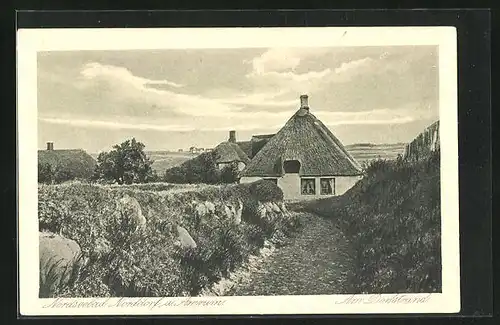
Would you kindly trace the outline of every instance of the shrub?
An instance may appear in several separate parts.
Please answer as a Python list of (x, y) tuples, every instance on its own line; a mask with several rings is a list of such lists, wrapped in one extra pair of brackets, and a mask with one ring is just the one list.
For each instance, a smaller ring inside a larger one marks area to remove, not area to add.
[(254, 247), (257, 248), (262, 247), (264, 244), (265, 238), (266, 238), (263, 231), (261, 227), (257, 226), (258, 225), (245, 224), (246, 229), (244, 231), (245, 237), (246, 235), (246, 239), (245, 241), (249, 243), (249, 248), (251, 251)]
[(239, 179), (238, 164), (234, 162), (227, 165), (220, 170), (216, 162), (216, 157), (214, 152), (206, 152), (182, 163), (180, 166), (176, 166), (166, 170), (163, 176), (163, 181), (170, 183), (197, 184), (195, 183), (216, 184), (221, 184), (236, 183)]
[(215, 184), (220, 183), (221, 178), (220, 173), (216, 165), (215, 157), (213, 152), (205, 152), (192, 159), (185, 161), (181, 165), (166, 170), (163, 179), (165, 182), (174, 183), (190, 183), (188, 184), (198, 183)]
[(220, 174), (220, 183), (236, 183), (239, 179), (238, 163), (234, 162), (226, 166), (224, 166)]
[(277, 185), (270, 181), (266, 180), (260, 180), (249, 184), (249, 189), (252, 196), (259, 201), (263, 202), (278, 201), (283, 201), (284, 196), (282, 191)]
[(186, 169), (179, 166), (176, 166), (166, 170), (164, 175), (163, 178), (164, 181), (170, 183), (188, 183), (188, 178), (187, 171)]
[(40, 183), (44, 183), (49, 184), (47, 183), (52, 183), (53, 179), (53, 173), (51, 165), (47, 163), (42, 162), (38, 164), (38, 182)]
[[(224, 205), (238, 206), (240, 201), (245, 205), (252, 203), (257, 204), (257, 198), (251, 194), (248, 185), (233, 184), (220, 186), (208, 185), (176, 185), (160, 183), (103, 186), (75, 182), (58, 185), (39, 185), (39, 229), (61, 232), (64, 236), (75, 240), (80, 246), (85, 260), (90, 261), (86, 268), (78, 273), (71, 285), (58, 289), (56, 294), (66, 296), (171, 296), (194, 295), (230, 272), (264, 244), (264, 240), (274, 233), (280, 223), (272, 224), (272, 231), (265, 231), (261, 225), (236, 224), (233, 216), (226, 215)], [(126, 194), (138, 201), (143, 215), (147, 221), (145, 229), (135, 230), (128, 218), (117, 211), (116, 202)], [(176, 246), (177, 233), (172, 231), (178, 225), (185, 227), (198, 245), (193, 249), (187, 249)], [(215, 211), (208, 212), (201, 218), (197, 211), (197, 205), (207, 201), (215, 205)]]

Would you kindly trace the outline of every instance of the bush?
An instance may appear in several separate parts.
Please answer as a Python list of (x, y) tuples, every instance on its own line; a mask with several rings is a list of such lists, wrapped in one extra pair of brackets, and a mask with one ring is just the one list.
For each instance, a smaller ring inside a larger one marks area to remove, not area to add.
[(220, 174), (220, 183), (234, 183), (238, 182), (239, 178), (238, 164), (234, 162), (224, 167), (223, 168)]
[(355, 293), (439, 292), (441, 288), (440, 206), (440, 173), (439, 152), (435, 152), (428, 159), (412, 163), (400, 159), (393, 161), (377, 160), (367, 167), (365, 178), (359, 182), (341, 198), (325, 199), (306, 205), (305, 210), (338, 220), (339, 226), (350, 240), (354, 253), (353, 257), (355, 264), (354, 271), (350, 278), (350, 292)]
[(279, 201), (283, 201), (284, 196), (282, 190), (275, 184), (271, 181), (265, 180), (260, 180), (249, 184), (249, 188), (251, 195), (257, 200), (262, 202)]
[[(225, 205), (238, 207), (240, 201), (244, 205), (257, 204), (257, 198), (250, 194), (249, 185), (236, 184), (217, 186), (211, 185), (173, 186), (163, 183), (103, 186), (73, 182), (59, 185), (39, 185), (39, 229), (59, 232), (66, 237), (75, 240), (80, 246), (84, 257), (89, 263), (86, 268), (76, 275), (72, 284), (58, 289), (56, 294), (66, 296), (172, 296), (195, 295), (233, 270), (251, 254), (258, 251), (269, 237), (286, 224), (275, 221), (271, 226), (271, 232), (263, 228), (264, 224), (251, 225), (243, 223), (238, 225), (234, 222), (234, 216), (226, 215)], [(118, 212), (116, 204), (125, 194), (137, 200), (147, 221), (145, 229), (136, 231), (127, 217)], [(184, 227), (198, 245), (193, 249), (187, 249), (176, 246), (177, 234), (173, 230), (178, 225)], [(201, 217), (197, 209), (200, 204), (208, 201), (215, 205), (215, 211), (208, 211)]]
[(174, 183), (185, 183), (192, 184), (197, 183), (214, 184), (221, 183), (221, 172), (218, 170), (213, 152), (207, 152), (201, 154), (194, 158), (184, 162), (180, 165), (166, 170), (163, 179), (165, 182)]
[(219, 170), (216, 161), (216, 157), (214, 152), (205, 152), (192, 159), (183, 162), (180, 166), (176, 166), (166, 170), (163, 176), (163, 181), (170, 183), (194, 184), (198, 183), (211, 184), (221, 184), (236, 183), (239, 179), (238, 163), (231, 163)]
[(38, 164), (38, 182), (48, 184), (53, 182), (53, 173), (52, 168), (50, 164), (42, 162)]

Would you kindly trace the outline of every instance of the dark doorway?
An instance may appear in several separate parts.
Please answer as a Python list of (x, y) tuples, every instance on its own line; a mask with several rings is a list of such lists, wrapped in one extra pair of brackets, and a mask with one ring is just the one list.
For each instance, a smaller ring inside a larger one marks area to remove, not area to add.
[(283, 166), (285, 173), (299, 173), (300, 167), (300, 162), (297, 160), (288, 160), (283, 163)]

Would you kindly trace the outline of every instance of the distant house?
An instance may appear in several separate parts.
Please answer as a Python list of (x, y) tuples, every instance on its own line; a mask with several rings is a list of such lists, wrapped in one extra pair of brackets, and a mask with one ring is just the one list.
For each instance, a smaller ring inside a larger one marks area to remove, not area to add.
[(214, 155), (217, 166), (220, 170), (233, 163), (236, 163), (239, 171), (243, 170), (250, 161), (250, 159), (244, 151), (240, 147), (236, 142), (236, 131), (230, 131), (228, 141), (223, 142), (216, 146), (212, 151)]
[(211, 151), (210, 149), (194, 147), (195, 146), (191, 147), (190, 147), (189, 151), (190, 153), (195, 154)]
[(81, 179), (87, 179), (91, 177), (95, 169), (96, 163), (94, 158), (81, 149), (63, 149), (55, 150), (53, 142), (47, 142), (47, 146), (45, 150), (38, 150), (38, 162), (39, 170), (45, 168), (45, 171), (50, 173), (60, 180)]
[(287, 122), (277, 134), (265, 136), (261, 139), (254, 139), (256, 153), (252, 158), (250, 162), (242, 172), (240, 182), (251, 182), (261, 179), (269, 179), (276, 183), (282, 190), (286, 199), (308, 199), (340, 195), (344, 193), (354, 185), (362, 176), (362, 171), (360, 166), (328, 128), (310, 112), (307, 95), (302, 95), (300, 99), (301, 104), (299, 109)]
[(254, 157), (257, 153), (275, 134), (268, 134), (266, 135), (253, 135), (250, 141), (240, 141), (236, 142), (238, 145), (245, 153), (250, 159)]

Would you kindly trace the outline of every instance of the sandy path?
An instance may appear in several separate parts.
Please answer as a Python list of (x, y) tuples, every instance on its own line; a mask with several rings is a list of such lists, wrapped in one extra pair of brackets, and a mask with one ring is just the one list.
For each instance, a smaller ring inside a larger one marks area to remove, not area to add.
[(331, 220), (325, 219), (312, 214), (304, 213), (305, 227), (285, 246), (278, 249), (258, 266), (254, 268), (251, 273), (224, 294), (241, 296), (248, 295), (288, 295), (339, 294), (343, 293), (347, 275), (350, 268), (348, 246), (344, 236)]

